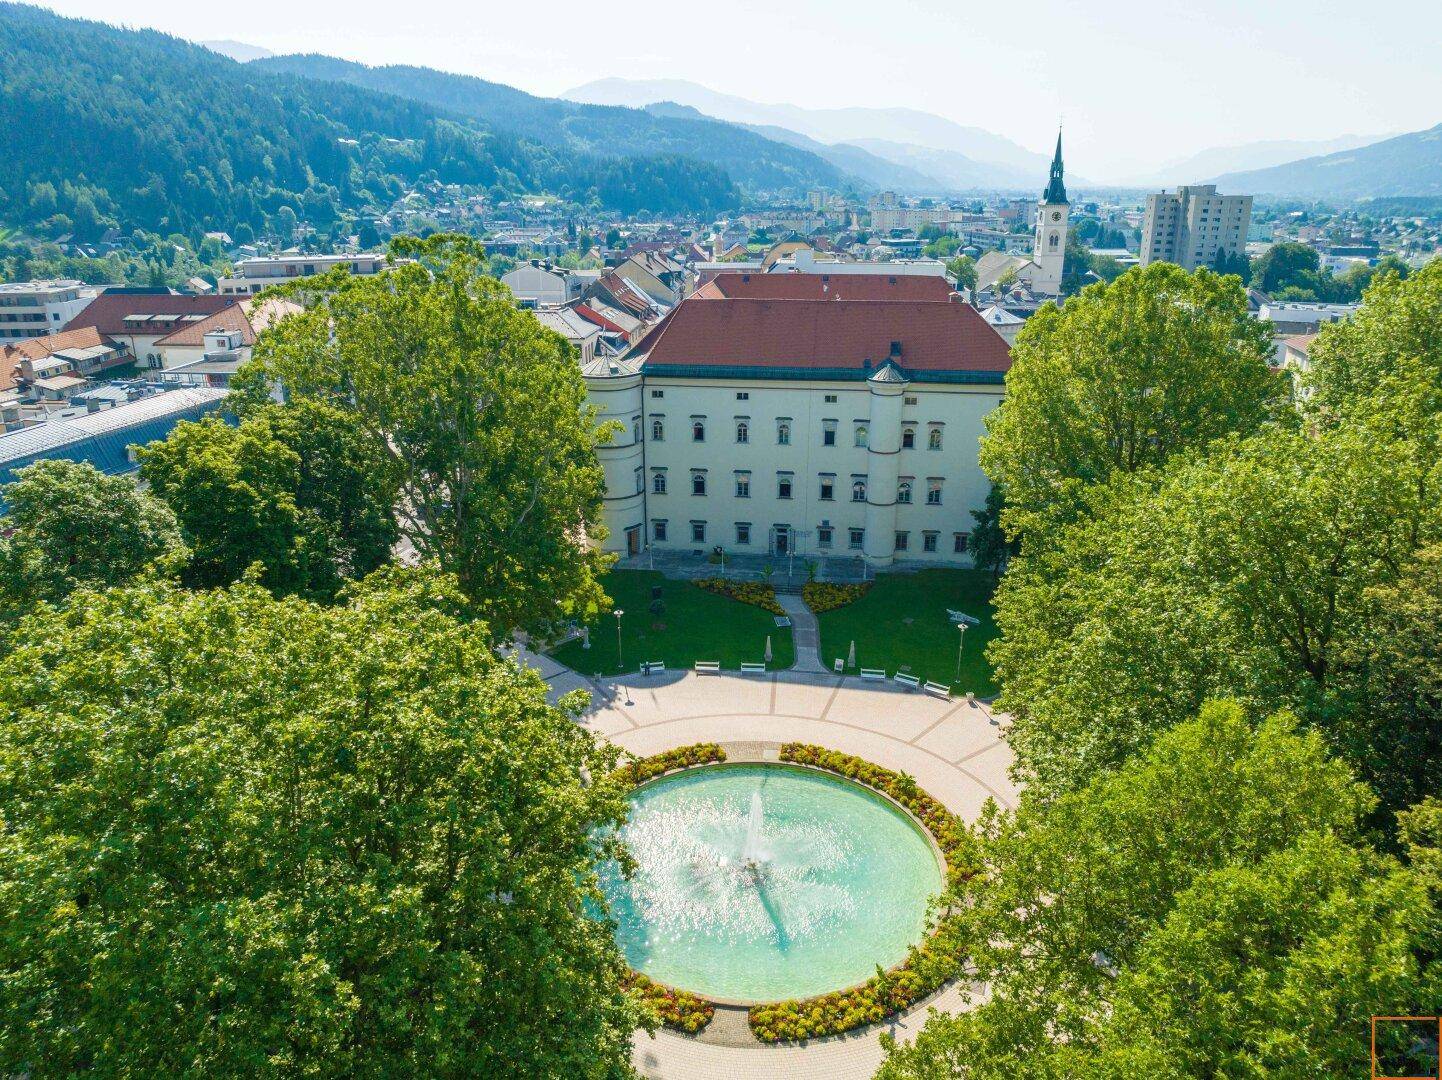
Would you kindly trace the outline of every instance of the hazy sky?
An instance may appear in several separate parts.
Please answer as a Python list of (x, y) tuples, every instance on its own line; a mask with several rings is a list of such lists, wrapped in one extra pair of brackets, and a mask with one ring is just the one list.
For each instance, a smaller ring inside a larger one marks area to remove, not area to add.
[(412, 63), (477, 75), (549, 96), (602, 76), (684, 78), (752, 99), (810, 106), (912, 106), (1001, 133), (1035, 150), (1049, 150), (1059, 118), (1065, 120), (1069, 168), (1098, 180), (1121, 180), (1208, 147), (1271, 139), (1313, 139), (1422, 129), (1442, 121), (1442, 8), (1438, 0), (1197, 0), (1185, 4), (1162, 0), (1037, 0), (984, 4), (937, 0), (747, 0), (713, 3), (643, 0), (543, 3), (368, 0), (248, 0), (243, 4), (198, 3), (194, 0), (60, 0), (49, 5), (64, 14), (152, 27), (193, 39), (230, 38), (282, 52), (321, 52), (371, 63)]

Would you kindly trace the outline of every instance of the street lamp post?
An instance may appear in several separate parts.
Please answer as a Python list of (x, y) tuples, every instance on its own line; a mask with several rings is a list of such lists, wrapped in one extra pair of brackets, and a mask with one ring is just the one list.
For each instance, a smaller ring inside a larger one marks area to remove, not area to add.
[(623, 609), (617, 608), (613, 613), (616, 619), (618, 662), (617, 666), (618, 672), (623, 669), (622, 652), (622, 638), (621, 619), (624, 613)]
[(962, 656), (964, 641), (964, 636), (968, 625), (962, 621), (956, 624), (959, 631), (959, 637), (956, 676), (956, 682), (960, 684)]

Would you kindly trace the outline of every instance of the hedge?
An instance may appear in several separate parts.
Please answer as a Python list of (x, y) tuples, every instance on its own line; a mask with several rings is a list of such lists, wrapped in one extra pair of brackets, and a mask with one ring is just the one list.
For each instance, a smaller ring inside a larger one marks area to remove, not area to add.
[(756, 582), (739, 581), (723, 578), (705, 578), (693, 580), (693, 584), (704, 591), (728, 597), (763, 609), (775, 615), (784, 615), (785, 611), (777, 600), (775, 590), (772, 586)]
[(808, 582), (802, 585), (802, 599), (813, 613), (819, 614), (845, 606), (863, 597), (872, 588), (872, 582), (853, 584), (838, 584), (818, 582)]
[[(881, 971), (858, 987), (805, 999), (784, 1001), (751, 1007), (747, 1016), (754, 1035), (763, 1042), (791, 1041), (835, 1035), (884, 1020), (924, 999), (960, 973), (962, 948), (960, 919), (945, 915), (928, 938), (910, 951), (906, 960), (888, 971)], [(884, 793), (906, 808), (927, 828), (946, 858), (948, 884), (955, 884), (976, 874), (979, 864), (972, 837), (955, 816), (905, 774), (889, 770), (853, 756), (802, 743), (784, 744), (780, 760), (819, 768), (841, 775)]]
[(622, 765), (615, 771), (614, 776), (623, 782), (633, 786), (638, 785), (672, 770), (705, 764), (722, 763), (728, 759), (725, 751), (716, 743), (699, 743), (680, 747)]

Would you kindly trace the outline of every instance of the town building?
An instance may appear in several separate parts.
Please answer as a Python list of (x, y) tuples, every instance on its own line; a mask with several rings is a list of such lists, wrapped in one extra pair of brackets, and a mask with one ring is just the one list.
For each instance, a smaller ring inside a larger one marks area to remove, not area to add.
[(1062, 135), (1059, 131), (1053, 160), (1050, 167), (1049, 182), (1037, 211), (1034, 245), (1032, 259), (1037, 268), (1026, 282), (1034, 292), (1048, 296), (1060, 296), (1069, 223), (1069, 207), (1063, 179)]
[(235, 264), (235, 274), (219, 278), (216, 291), (223, 296), (247, 296), (289, 280), (326, 273), (344, 265), (353, 275), (370, 275), (379, 273), (387, 267), (387, 256), (380, 253), (323, 255), (286, 253), (278, 256), (261, 256), (244, 259)]
[(571, 308), (543, 308), (535, 311), (536, 318), (544, 327), (559, 334), (577, 349), (581, 364), (586, 364), (595, 356), (601, 336), (601, 328)]
[(65, 279), (0, 284), (0, 345), (53, 333), (62, 329), (94, 299), (98, 290), (77, 280)]
[(581, 370), (600, 419), (618, 421), (623, 433), (599, 451), (606, 478), (606, 549), (636, 556), (644, 549), (857, 558), (876, 568), (898, 563), (967, 564), (970, 532), (990, 488), (977, 460), (985, 416), (1000, 402), (1010, 358), (1007, 344), (959, 294), (931, 299), (884, 299), (893, 282), (858, 279), (845, 283), (867, 299), (817, 299), (817, 280), (800, 274), (772, 276), (796, 287), (790, 295), (744, 296), (750, 282), (715, 282), (683, 301), (623, 358), (596, 358)]
[(537, 259), (532, 259), (513, 268), (499, 279), (516, 297), (518, 305), (524, 308), (534, 308), (564, 305), (580, 298), (585, 287), (599, 276), (594, 274), (584, 276), (578, 272)]
[(97, 375), (104, 370), (133, 362), (133, 358), (123, 344), (101, 334), (92, 326), (28, 339), (12, 344), (0, 344), (0, 391), (10, 390), (18, 384), (33, 384), (37, 379), (63, 375), (77, 375), (87, 378)]
[(196, 296), (171, 293), (111, 289), (98, 295), (65, 326), (66, 331), (92, 328), (104, 337), (122, 344), (139, 367), (161, 367), (162, 357), (155, 344), (188, 325), (205, 320), (216, 313), (236, 305), (235, 296)]
[(1162, 192), (1148, 196), (1141, 237), (1140, 262), (1143, 266), (1160, 261), (1175, 263), (1188, 270), (1213, 264), (1221, 251), (1233, 256), (1244, 253), (1249, 233), (1252, 195), (1219, 195), (1214, 185), (1181, 186), (1175, 193)]

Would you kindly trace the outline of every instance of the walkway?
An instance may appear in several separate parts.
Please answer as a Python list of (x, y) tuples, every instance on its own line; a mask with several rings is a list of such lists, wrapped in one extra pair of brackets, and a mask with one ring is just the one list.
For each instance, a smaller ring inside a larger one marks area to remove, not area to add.
[(794, 663), (789, 670), (794, 671), (826, 674), (828, 669), (822, 664), (819, 654), (819, 627), (816, 617), (799, 595), (782, 593), (777, 595), (777, 601), (791, 620), (795, 655)]
[[(588, 728), (641, 757), (693, 742), (713, 741), (728, 745), (737, 755), (773, 757), (784, 741), (805, 741), (856, 755), (915, 777), (918, 783), (965, 820), (975, 820), (988, 798), (1013, 807), (1019, 794), (1009, 778), (1010, 748), (1001, 736), (1010, 719), (979, 702), (949, 701), (853, 678), (796, 670), (770, 673), (763, 678), (671, 672), (592, 683), (563, 668), (553, 677), (557, 662), (522, 651), (518, 659), (538, 668), (557, 690), (577, 679), (592, 690), (592, 704), (580, 720)], [(633, 1062), (642, 1076), (656, 1080), (857, 1080), (871, 1077), (883, 1058), (879, 1035), (886, 1030), (903, 1040), (914, 1036), (930, 1008), (953, 1012), (965, 1007), (963, 988), (955, 984), (888, 1024), (802, 1046), (724, 1046), (662, 1030), (652, 1037), (637, 1033)]]

